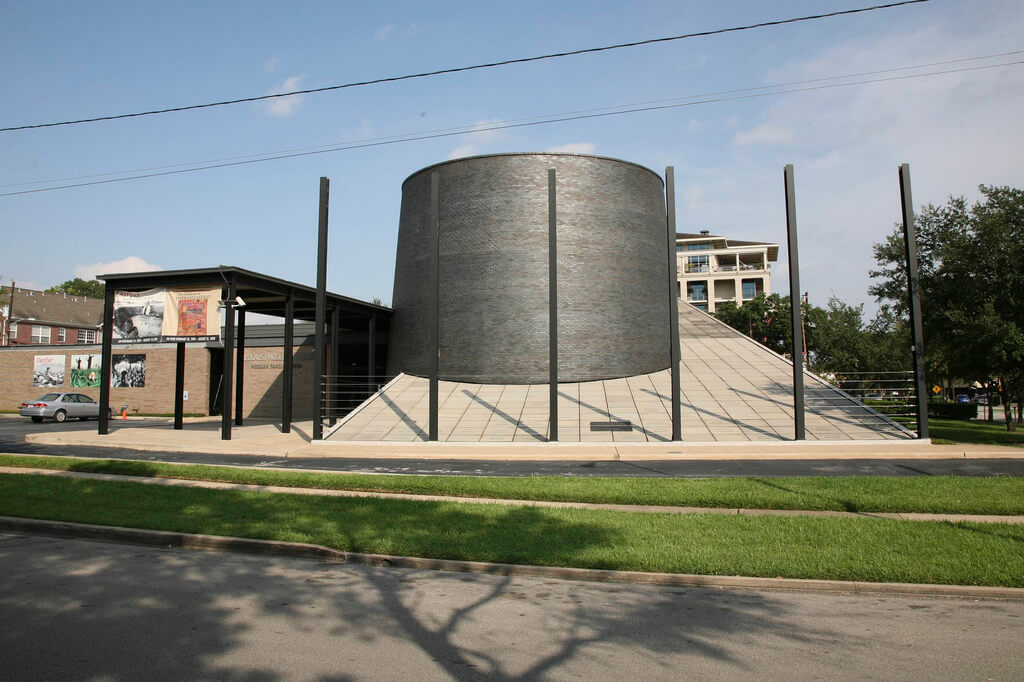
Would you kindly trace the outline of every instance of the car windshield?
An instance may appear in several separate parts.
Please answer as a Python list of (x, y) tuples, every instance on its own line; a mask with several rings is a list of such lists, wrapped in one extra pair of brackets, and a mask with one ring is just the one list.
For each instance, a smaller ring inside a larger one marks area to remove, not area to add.
[(49, 393), (44, 395), (40, 398), (38, 400), (43, 402), (48, 401), (53, 401), (58, 399), (62, 395), (58, 393)]

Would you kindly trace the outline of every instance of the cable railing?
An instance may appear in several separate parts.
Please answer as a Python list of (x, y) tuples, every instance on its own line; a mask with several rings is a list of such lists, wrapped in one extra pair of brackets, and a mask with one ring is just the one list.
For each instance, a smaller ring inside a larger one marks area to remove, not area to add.
[(816, 411), (839, 411), (845, 408), (860, 408), (849, 399), (854, 399), (874, 411), (877, 415), (858, 413), (858, 419), (873, 418), (878, 421), (893, 422), (910, 431), (917, 431), (917, 395), (912, 371), (892, 371), (888, 372), (835, 372), (818, 375), (842, 393), (814, 391), (810, 385), (805, 390), (805, 406)]
[(324, 419), (330, 421), (343, 418), (377, 392), (395, 377), (386, 375), (335, 375), (329, 374), (323, 376), (321, 383), (321, 392), (322, 400), (321, 414)]

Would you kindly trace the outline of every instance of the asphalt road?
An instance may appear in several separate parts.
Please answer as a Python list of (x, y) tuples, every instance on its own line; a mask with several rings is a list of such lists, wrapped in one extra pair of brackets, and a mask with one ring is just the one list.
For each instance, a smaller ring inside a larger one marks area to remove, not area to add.
[(0, 533), (0, 648), (5, 678), (23, 680), (101, 679), (344, 680), (383, 679), (449, 680), (588, 679), (1020, 679), (1024, 670), (1024, 602), (798, 592), (649, 587), (368, 567), (300, 560), (153, 548)]
[(717, 460), (617, 461), (493, 461), (324, 458), (281, 458), (253, 455), (227, 455), (173, 452), (155, 452), (116, 448), (27, 444), (23, 437), (28, 433), (64, 428), (68, 426), (49, 422), (34, 424), (27, 419), (0, 417), (0, 452), (128, 459), (168, 462), (180, 462), (269, 467), (291, 469), (314, 469), (354, 472), (432, 475), (553, 476), (688, 477), (740, 476), (744, 477), (877, 475), (882, 476), (955, 475), (969, 476), (1024, 475), (1024, 459), (917, 459), (809, 460), (731, 461)]

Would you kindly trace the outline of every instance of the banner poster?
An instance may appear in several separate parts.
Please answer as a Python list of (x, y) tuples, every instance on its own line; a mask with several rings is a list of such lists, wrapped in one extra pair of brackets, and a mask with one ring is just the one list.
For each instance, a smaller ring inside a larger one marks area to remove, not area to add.
[(165, 341), (219, 341), (221, 324), (218, 303), (221, 293), (220, 289), (210, 289), (208, 290), (167, 290), (167, 313), (164, 317), (162, 333)]
[(81, 388), (99, 387), (101, 382), (101, 354), (72, 354), (69, 381), (69, 387)]
[(61, 355), (35, 355), (34, 360), (33, 383), (33, 387), (58, 387), (64, 385), (65, 367), (65, 357), (62, 353)]
[(113, 316), (113, 343), (147, 343), (192, 341), (199, 342), (218, 341), (220, 337), (220, 313), (218, 307), (221, 292), (219, 288), (199, 290), (172, 290), (158, 288), (140, 292), (115, 292)]
[(117, 354), (112, 356), (111, 388), (140, 388), (145, 387), (146, 363), (146, 354)]

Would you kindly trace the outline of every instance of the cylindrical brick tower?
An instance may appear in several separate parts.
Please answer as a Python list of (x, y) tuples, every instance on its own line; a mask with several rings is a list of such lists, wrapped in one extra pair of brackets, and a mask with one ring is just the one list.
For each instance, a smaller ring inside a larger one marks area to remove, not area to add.
[(662, 178), (647, 168), (612, 158), (558, 153), (518, 153), (463, 158), (427, 167), (411, 175), (403, 184), (389, 353), (389, 372), (425, 376), (429, 373), (430, 251), (430, 176), (439, 173), (440, 379), (482, 383), (546, 383), (548, 379), (548, 168), (557, 172), (557, 215), (559, 380), (566, 383), (644, 374), (664, 369), (669, 366), (666, 218)]

